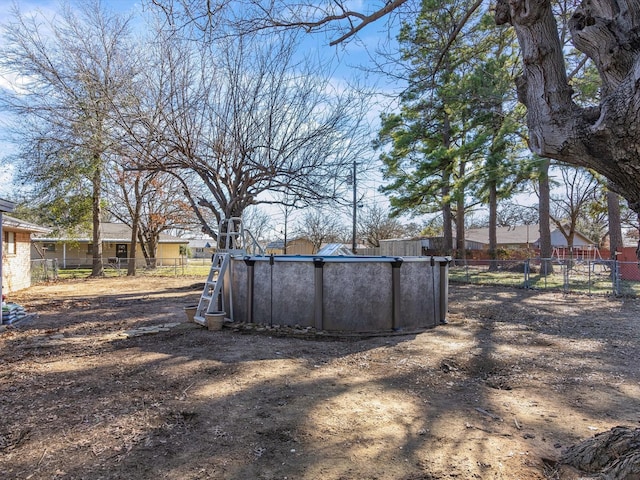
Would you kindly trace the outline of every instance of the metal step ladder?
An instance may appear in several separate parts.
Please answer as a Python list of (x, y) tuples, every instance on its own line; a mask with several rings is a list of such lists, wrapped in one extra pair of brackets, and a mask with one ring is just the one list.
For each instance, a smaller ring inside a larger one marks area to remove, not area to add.
[(264, 250), (249, 230), (245, 228), (241, 217), (231, 217), (220, 222), (218, 228), (218, 241), (217, 245), (218, 251), (225, 251), (237, 255), (264, 255)]
[(224, 288), (224, 277), (230, 262), (230, 253), (226, 252), (214, 253), (214, 256), (209, 274), (207, 279), (194, 316), (194, 321), (202, 325), (206, 326), (206, 314), (216, 312), (225, 311)]

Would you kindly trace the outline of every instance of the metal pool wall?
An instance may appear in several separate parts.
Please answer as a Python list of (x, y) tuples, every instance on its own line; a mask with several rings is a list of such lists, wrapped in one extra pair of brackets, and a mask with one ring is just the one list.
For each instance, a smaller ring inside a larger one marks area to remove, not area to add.
[(232, 306), (231, 316), (235, 322), (311, 327), (319, 330), (353, 332), (416, 330), (434, 327), (446, 321), (448, 286), (448, 257), (396, 257), (328, 256), (255, 256), (233, 257), (227, 282), (232, 284), (232, 296), (227, 288), (227, 305)]

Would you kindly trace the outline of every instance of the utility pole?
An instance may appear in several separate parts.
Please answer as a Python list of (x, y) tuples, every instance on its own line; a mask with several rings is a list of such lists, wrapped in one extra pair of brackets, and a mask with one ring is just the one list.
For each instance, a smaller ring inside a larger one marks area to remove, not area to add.
[(356, 240), (356, 236), (357, 226), (356, 228), (357, 220), (357, 215), (356, 182), (356, 162), (354, 159), (353, 164), (352, 180), (353, 200), (353, 211), (352, 215), (353, 219), (352, 228), (352, 251), (355, 256), (357, 253)]
[(289, 207), (285, 206), (284, 219), (284, 235), (283, 254), (286, 255), (287, 253), (287, 248), (288, 218), (288, 208)]

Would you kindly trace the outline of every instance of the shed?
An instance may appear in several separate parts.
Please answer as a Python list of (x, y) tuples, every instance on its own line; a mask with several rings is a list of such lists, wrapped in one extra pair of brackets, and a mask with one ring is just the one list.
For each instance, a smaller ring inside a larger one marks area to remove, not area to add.
[(390, 239), (380, 240), (380, 255), (385, 256), (421, 256), (426, 255), (426, 251), (430, 248), (430, 241), (426, 238), (416, 238), (414, 239)]
[[(286, 254), (291, 255), (311, 255), (315, 253), (315, 250), (312, 242), (305, 238), (299, 237), (287, 241)], [(276, 240), (268, 244), (265, 249), (267, 254), (285, 254), (284, 240)]]

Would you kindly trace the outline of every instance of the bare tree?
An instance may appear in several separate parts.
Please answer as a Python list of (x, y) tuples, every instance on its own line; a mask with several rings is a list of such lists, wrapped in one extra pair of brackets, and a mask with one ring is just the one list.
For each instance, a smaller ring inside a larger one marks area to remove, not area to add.
[(7, 45), (0, 54), (0, 66), (7, 79), (13, 79), (13, 89), (0, 96), (0, 107), (14, 113), (13, 137), (18, 147), (17, 161), (21, 163), (19, 178), (36, 187), (43, 197), (56, 200), (74, 198), (74, 203), (83, 198), (91, 199), (93, 234), (93, 277), (103, 274), (101, 221), (102, 211), (102, 184), (106, 154), (112, 149), (110, 113), (113, 104), (120, 101), (119, 97), (124, 85), (130, 82), (134, 73), (127, 54), (129, 29), (128, 20), (106, 11), (95, 1), (81, 4), (77, 12), (65, 5), (60, 16), (48, 19), (41, 14), (25, 17), (16, 6), (11, 20), (3, 29)]
[[(526, 106), (530, 148), (534, 153), (573, 165), (592, 169), (610, 180), (612, 189), (623, 196), (636, 213), (640, 213), (640, 151), (636, 148), (640, 133), (640, 84), (637, 71), (640, 60), (640, 3), (634, 0), (583, 0), (576, 7), (567, 24), (573, 44), (586, 58), (578, 66), (590, 61), (596, 66), (601, 83), (599, 100), (590, 105), (578, 105), (574, 99), (565, 64), (565, 54), (561, 37), (567, 32), (558, 29), (551, 0), (497, 0), (495, 7), (495, 18), (498, 25), (509, 24), (515, 29), (521, 49), (523, 71), (517, 82), (519, 100)], [(168, 11), (182, 4), (192, 19), (219, 17), (221, 7), (241, 5), (246, 13), (239, 25), (256, 30), (273, 27), (284, 28), (303, 28), (308, 31), (325, 30), (333, 27), (340, 30), (331, 43), (341, 42), (355, 35), (367, 25), (386, 15), (409, 5), (407, 0), (380, 0), (366, 3), (367, 11), (363, 13), (348, 8), (349, 2), (340, 0), (320, 2), (293, 2), (286, 0), (251, 0), (194, 2), (185, 0), (151, 0)], [(450, 35), (448, 45), (453, 42), (462, 29), (461, 24)], [(479, 0), (471, 6), (468, 17), (485, 3)]]
[(560, 194), (551, 195), (551, 211), (550, 218), (553, 223), (566, 239), (569, 249), (572, 249), (576, 231), (579, 223), (580, 217), (584, 212), (589, 202), (593, 201), (600, 187), (598, 179), (587, 170), (564, 165), (560, 165), (558, 169), (561, 175), (564, 192)]
[(369, 207), (365, 207), (362, 212), (358, 217), (358, 236), (366, 241), (367, 245), (373, 247), (380, 247), (380, 240), (401, 237), (406, 234), (407, 230), (396, 217), (390, 217), (389, 212), (377, 205), (374, 205)]
[(143, 149), (151, 141), (162, 147), (153, 152), (152, 158), (140, 156), (139, 169), (168, 171), (181, 181), (183, 190), (206, 232), (216, 238), (218, 224), (224, 219), (241, 216), (248, 206), (278, 202), (276, 193), (286, 194), (304, 204), (317, 204), (339, 198), (344, 188), (345, 173), (355, 158), (362, 160), (362, 153), (368, 146), (365, 119), (367, 107), (360, 93), (336, 88), (318, 66), (296, 56), (296, 39), (294, 35), (256, 38), (247, 37), (210, 43), (195, 44), (168, 33), (155, 44), (155, 58), (144, 88), (153, 100), (138, 105), (137, 111), (121, 115), (123, 126)]
[(335, 214), (325, 212), (319, 209), (313, 209), (306, 213), (302, 218), (297, 226), (296, 231), (297, 235), (307, 239), (312, 243), (315, 251), (319, 250), (324, 243), (339, 242), (345, 237), (346, 228)]
[(108, 175), (105, 185), (108, 200), (106, 209), (112, 216), (132, 229), (132, 234), (128, 266), (128, 275), (136, 275), (136, 246), (140, 244), (147, 266), (155, 268), (159, 241), (161, 233), (175, 229), (184, 229), (194, 222), (193, 215), (190, 206), (182, 194), (179, 183), (175, 177), (164, 172), (147, 172), (136, 170), (132, 171), (112, 161), (105, 169)]
[(500, 206), (497, 212), (497, 225), (503, 227), (522, 225), (533, 225), (539, 222), (538, 209), (534, 206), (521, 205), (514, 203), (506, 202)]
[(264, 239), (272, 224), (272, 218), (260, 208), (255, 206), (250, 206), (243, 213), (243, 218), (244, 227), (249, 230), (256, 240)]

